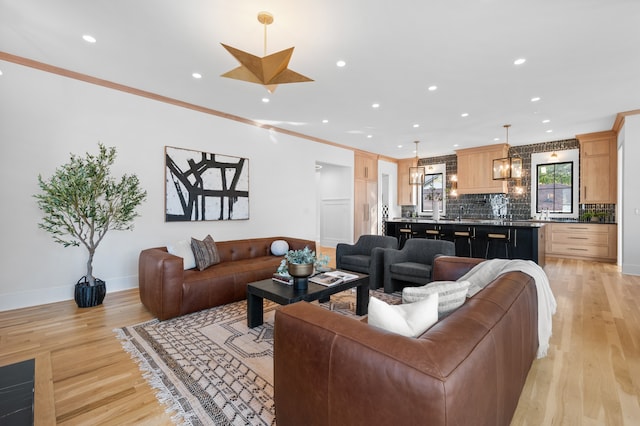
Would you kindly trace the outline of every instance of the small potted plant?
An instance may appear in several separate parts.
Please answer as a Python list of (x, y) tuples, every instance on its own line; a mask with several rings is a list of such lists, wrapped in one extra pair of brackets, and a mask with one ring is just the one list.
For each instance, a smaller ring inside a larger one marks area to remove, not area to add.
[(96, 249), (108, 230), (129, 230), (133, 228), (133, 219), (138, 216), (136, 209), (146, 197), (146, 192), (140, 186), (137, 175), (123, 175), (118, 182), (110, 173), (110, 167), (116, 158), (116, 149), (99, 144), (99, 155), (86, 154), (84, 158), (71, 154), (69, 162), (56, 169), (50, 179), (44, 180), (40, 174), (37, 180), (42, 193), (34, 195), (44, 215), (39, 227), (52, 234), (54, 241), (61, 244), (65, 247), (82, 245), (88, 250), (88, 255), (86, 275), (81, 278), (75, 286), (74, 298), (79, 307), (89, 307), (101, 304), (106, 293), (106, 283), (94, 276), (92, 264)]
[(290, 250), (285, 254), (277, 271), (279, 274), (292, 276), (294, 279), (294, 286), (296, 289), (303, 290), (307, 288), (308, 278), (314, 271), (314, 267), (318, 269), (324, 268), (328, 264), (329, 258), (326, 254), (318, 258), (315, 251), (306, 247), (301, 250)]

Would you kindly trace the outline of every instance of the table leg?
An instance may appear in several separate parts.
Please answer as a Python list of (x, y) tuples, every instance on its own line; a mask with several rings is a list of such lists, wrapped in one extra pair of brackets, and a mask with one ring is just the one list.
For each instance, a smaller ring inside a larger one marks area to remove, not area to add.
[(356, 304), (356, 315), (365, 315), (368, 313), (369, 295), (369, 285), (368, 281), (363, 285), (357, 285)]
[(251, 293), (247, 293), (247, 324), (249, 328), (252, 328), (263, 324), (263, 298)]

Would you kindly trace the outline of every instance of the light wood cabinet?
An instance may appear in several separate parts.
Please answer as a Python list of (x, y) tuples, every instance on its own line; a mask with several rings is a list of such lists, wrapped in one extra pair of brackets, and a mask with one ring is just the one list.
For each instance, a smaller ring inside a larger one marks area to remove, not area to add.
[(457, 160), (458, 194), (507, 193), (507, 181), (499, 180), (493, 180), (493, 159), (508, 157), (508, 144), (496, 144), (485, 146), (466, 149), (456, 150)]
[(608, 203), (615, 204), (617, 195), (617, 142), (616, 133), (611, 131), (577, 135), (580, 145), (580, 202), (588, 204), (597, 203)]
[(417, 205), (417, 192), (415, 189), (415, 185), (410, 185), (409, 168), (417, 166), (417, 160), (414, 158), (399, 160), (398, 163), (398, 174), (397, 189), (398, 205)]
[(355, 153), (355, 165), (354, 169), (355, 173), (355, 179), (377, 180), (377, 156), (365, 153)]
[(354, 239), (355, 242), (361, 235), (378, 233), (378, 187), (377, 156), (368, 153), (356, 152), (354, 160)]
[(615, 262), (617, 258), (617, 225), (613, 224), (566, 223), (551, 223), (547, 225), (547, 233), (546, 254), (550, 256), (602, 261), (611, 262)]

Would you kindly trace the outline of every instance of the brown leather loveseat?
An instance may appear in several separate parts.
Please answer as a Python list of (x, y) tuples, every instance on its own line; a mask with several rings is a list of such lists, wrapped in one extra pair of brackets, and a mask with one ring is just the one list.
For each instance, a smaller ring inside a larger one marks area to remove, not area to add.
[[(508, 272), (500, 276), (456, 310), (415, 339), (390, 333), (356, 320), (305, 302), (280, 307), (275, 316), (274, 379), (276, 418), (278, 426), (299, 425), (509, 425), (538, 346), (537, 303), (536, 285), (532, 277), (521, 272)], [(482, 260), (447, 256), (441, 256), (434, 262), (433, 279), (439, 281), (457, 279)]]
[(217, 250), (222, 261), (201, 271), (197, 269), (184, 270), (183, 258), (168, 253), (166, 247), (161, 247), (146, 249), (141, 252), (139, 258), (139, 290), (142, 303), (157, 319), (164, 320), (208, 308), (241, 300), (246, 298), (246, 285), (251, 282), (270, 278), (277, 269), (283, 257), (272, 255), (270, 250), (272, 242), (276, 240), (286, 240), (290, 249), (297, 250), (306, 247), (315, 250), (315, 241), (284, 237), (265, 238), (225, 241), (216, 241)]

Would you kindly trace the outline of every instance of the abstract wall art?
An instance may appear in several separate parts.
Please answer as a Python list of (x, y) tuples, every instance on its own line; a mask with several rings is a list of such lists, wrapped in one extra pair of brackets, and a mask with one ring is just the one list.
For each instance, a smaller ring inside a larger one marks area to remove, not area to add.
[(166, 222), (181, 221), (238, 220), (249, 219), (249, 159), (165, 146), (165, 218)]

